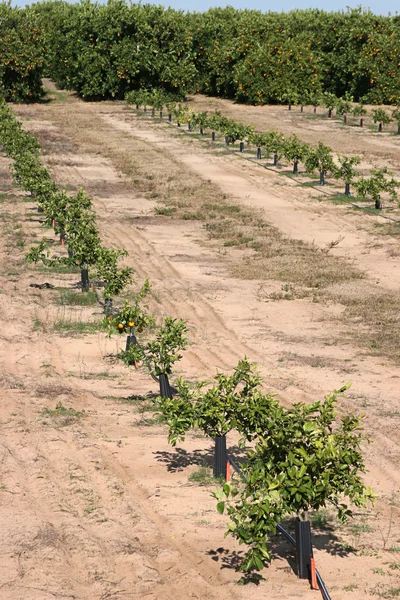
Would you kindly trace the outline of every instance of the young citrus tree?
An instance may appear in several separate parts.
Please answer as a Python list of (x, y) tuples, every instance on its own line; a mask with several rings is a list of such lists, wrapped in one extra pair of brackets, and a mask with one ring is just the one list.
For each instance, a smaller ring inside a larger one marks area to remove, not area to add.
[(228, 143), (234, 143), (239, 140), (243, 140), (247, 138), (255, 129), (251, 126), (246, 126), (233, 120), (234, 119), (230, 119), (222, 125), (222, 130)]
[(383, 192), (387, 192), (392, 200), (396, 200), (398, 195), (396, 190), (400, 185), (400, 183), (393, 178), (387, 178), (386, 175), (390, 175), (390, 173), (386, 167), (379, 169), (375, 169), (371, 171), (372, 175), (368, 178), (361, 177), (355, 185), (355, 186), (359, 195), (366, 199), (371, 199), (375, 204), (375, 208), (378, 210), (382, 210), (382, 204), (381, 195)]
[(282, 155), (284, 147), (285, 136), (277, 131), (272, 130), (264, 134), (263, 139), (263, 145), (265, 149), (265, 154), (267, 158), (272, 152), (274, 156), (274, 166), (277, 166), (279, 159)]
[(163, 322), (163, 325), (157, 329), (154, 338), (141, 345), (132, 345), (119, 355), (127, 365), (136, 362), (145, 361), (150, 372), (153, 376), (159, 378), (160, 386), (160, 393), (161, 397), (165, 396), (172, 397), (172, 394), (169, 383), (169, 377), (172, 373), (173, 365), (182, 358), (180, 352), (186, 348), (188, 344), (187, 333), (188, 329), (186, 323), (183, 319), (174, 319), (170, 317), (166, 317)]
[(303, 160), (307, 155), (309, 151), (310, 147), (309, 145), (304, 143), (294, 134), (288, 138), (284, 141), (283, 146), (282, 154), (288, 161), (293, 162), (293, 174), (298, 176), (298, 166), (299, 162)]
[(123, 307), (115, 314), (110, 318), (105, 316), (104, 323), (107, 328), (110, 336), (113, 333), (132, 333), (133, 329), (139, 333), (143, 332), (150, 327), (155, 325), (154, 319), (148, 312), (146, 307), (143, 302), (150, 292), (151, 286), (147, 278), (139, 290), (134, 296), (132, 302), (126, 301)]
[(339, 115), (345, 115), (351, 112), (352, 107), (353, 97), (348, 95), (343, 96), (345, 97), (339, 98), (337, 99), (336, 108), (336, 113)]
[(179, 380), (177, 387), (177, 395), (172, 399), (160, 399), (160, 408), (169, 428), (168, 440), (174, 447), (178, 441), (183, 441), (188, 430), (193, 427), (198, 427), (207, 435), (215, 440), (215, 460), (214, 473), (216, 477), (224, 476), (226, 467), (226, 435), (235, 428), (246, 440), (250, 441), (264, 428), (264, 420), (268, 420), (271, 407), (278, 403), (273, 394), (263, 394), (260, 389), (261, 378), (257, 372), (255, 366), (246, 357), (239, 361), (232, 375), (217, 374), (211, 387), (204, 382), (198, 384), (194, 387), (187, 384), (183, 379)]
[(200, 134), (203, 135), (204, 134), (204, 130), (208, 128), (209, 126), (209, 117), (207, 111), (204, 111), (200, 113), (196, 112), (193, 114), (191, 123), (193, 128), (197, 128), (200, 130)]
[(378, 123), (378, 132), (382, 132), (383, 130), (383, 126), (388, 124), (392, 121), (392, 117), (383, 109), (379, 108), (372, 111), (372, 116), (374, 123)]
[(95, 266), (97, 275), (105, 281), (104, 294), (106, 312), (111, 312), (112, 298), (119, 295), (125, 287), (132, 282), (133, 269), (129, 267), (118, 268), (118, 263), (119, 259), (127, 256), (127, 251), (103, 247), (100, 246), (97, 250)]
[(334, 172), (335, 167), (331, 153), (331, 148), (325, 145), (321, 142), (319, 142), (316, 148), (309, 151), (305, 159), (306, 172), (312, 174), (315, 170), (319, 170), (320, 180), (320, 185), (325, 185), (325, 177), (328, 172)]
[(345, 390), (347, 386), (324, 397), (324, 401), (307, 405), (300, 403), (295, 405), (290, 410), (276, 405), (269, 410), (268, 421), (264, 423), (264, 432), (260, 432), (254, 449), (249, 451), (248, 461), (243, 465), (242, 478), (238, 485), (225, 484), (222, 490), (217, 490), (214, 495), (218, 501), (217, 508), (221, 515), (225, 509), (231, 520), (227, 531), (240, 542), (251, 546), (239, 568), (244, 571), (261, 570), (271, 555), (267, 545), (269, 537), (276, 533), (276, 526), (285, 517), (292, 515), (304, 520), (308, 519), (308, 511), (320, 509), (328, 505), (335, 510), (338, 518), (344, 521), (353, 515), (351, 505), (361, 507), (374, 498), (371, 488), (365, 486), (362, 477), (366, 470), (361, 450), (365, 438), (360, 431), (360, 418), (353, 415), (343, 416), (337, 421), (337, 396)]
[(328, 107), (328, 117), (332, 119), (333, 113), (333, 111), (337, 105), (338, 99), (335, 95), (329, 92), (324, 92), (322, 96), (322, 103), (327, 109)]
[(367, 111), (362, 104), (357, 104), (352, 108), (351, 113), (354, 117), (361, 117), (366, 115), (367, 113)]
[(345, 195), (350, 197), (350, 187), (356, 175), (355, 166), (360, 164), (361, 158), (357, 156), (352, 157), (344, 156), (338, 156), (338, 161), (340, 166), (336, 166), (334, 170), (334, 176), (339, 179), (343, 180), (345, 184)]
[[(141, 334), (150, 328), (155, 326), (155, 319), (149, 314), (145, 300), (151, 290), (151, 286), (147, 278), (139, 290), (134, 296), (132, 302), (126, 301), (124, 305), (116, 314), (104, 317), (103, 325), (108, 331), (109, 337), (113, 333), (117, 333), (121, 334), (128, 333), (127, 337), (125, 351), (129, 353), (130, 347), (138, 344), (136, 333)], [(127, 365), (134, 365), (138, 368), (138, 361), (132, 358), (128, 359), (125, 357), (124, 359)]]

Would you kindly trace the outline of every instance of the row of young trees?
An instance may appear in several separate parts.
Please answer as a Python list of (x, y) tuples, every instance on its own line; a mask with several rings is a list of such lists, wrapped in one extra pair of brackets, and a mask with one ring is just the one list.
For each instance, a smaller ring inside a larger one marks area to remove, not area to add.
[[(104, 320), (108, 333), (129, 334), (125, 350), (118, 354), (129, 366), (143, 360), (160, 383), (160, 396), (155, 401), (168, 429), (168, 440), (174, 445), (184, 439), (189, 430), (195, 427), (214, 439), (226, 462), (226, 436), (233, 430), (242, 436), (240, 444), (244, 448), (246, 441), (253, 443), (242, 466), (242, 477), (235, 483), (227, 482), (213, 494), (217, 501), (217, 511), (229, 514), (228, 532), (250, 547), (241, 564), (242, 571), (261, 570), (271, 557), (268, 541), (282, 519), (290, 514), (306, 520), (309, 509), (318, 509), (329, 504), (334, 507), (339, 519), (351, 517), (353, 505), (359, 507), (374, 499), (373, 491), (364, 484), (362, 477), (365, 467), (361, 449), (364, 438), (360, 431), (360, 418), (353, 415), (337, 418), (337, 398), (347, 386), (310, 405), (299, 403), (289, 408), (282, 406), (274, 394), (264, 392), (256, 366), (245, 357), (229, 375), (218, 373), (213, 380), (191, 384), (183, 378), (178, 378), (173, 395), (168, 379), (188, 342), (188, 328), (185, 320), (166, 317), (158, 328), (149, 310), (147, 301), (151, 286), (147, 280), (129, 302), (119, 309), (114, 309)], [(26, 191), (32, 192), (43, 210), (46, 223), (51, 223), (68, 245), (69, 257), (48, 257), (41, 245), (28, 253), (28, 260), (42, 259), (47, 266), (55, 260), (87, 267), (106, 280), (106, 288), (115, 282), (114, 260), (119, 251), (99, 247), (98, 234), (90, 201), (83, 191), (71, 196), (52, 182), (49, 173), (41, 164), (37, 139), (24, 131), (8, 107), (2, 104), (0, 111), (0, 141), (7, 154), (13, 159), (13, 172), (16, 183)], [(112, 256), (107, 269), (97, 261), (103, 249)], [(131, 282), (131, 271), (125, 267), (126, 278), (120, 290)], [(140, 345), (135, 335), (143, 336)]]
[[(14, 100), (36, 99), (40, 71), (49, 75), (62, 87), (75, 90), (85, 99), (123, 98), (127, 91), (147, 86), (156, 87), (185, 96), (188, 92), (198, 91), (254, 104), (297, 102), (312, 103), (323, 91), (340, 98), (348, 94), (358, 100), (374, 103), (400, 104), (400, 94), (398, 85), (400, 62), (396, 44), (400, 29), (399, 17), (380, 17), (360, 8), (337, 13), (318, 10), (294, 10), (287, 13), (262, 12), (254, 10), (237, 10), (231, 7), (211, 9), (203, 13), (186, 13), (148, 4), (129, 4), (124, 0), (111, 0), (105, 5), (83, 1), (74, 5), (62, 0), (48, 0), (23, 9), (11, 9), (7, 3), (2, 3), (0, 69), (6, 89), (13, 78)], [(22, 89), (28, 85), (29, 93)]]
[(87, 290), (89, 286), (88, 270), (106, 282), (104, 290), (105, 299), (109, 304), (113, 296), (117, 296), (131, 281), (133, 271), (130, 267), (118, 267), (119, 259), (126, 256), (127, 252), (102, 245), (91, 200), (82, 189), (72, 196), (52, 181), (50, 174), (41, 162), (40, 155), (40, 145), (36, 137), (24, 131), (20, 123), (7, 105), (4, 103), (0, 105), (0, 141), (6, 152), (13, 160), (12, 167), (13, 177), (17, 185), (30, 192), (37, 202), (39, 210), (44, 213), (45, 224), (54, 228), (55, 234), (60, 236), (60, 241), (63, 247), (68, 246), (68, 254), (52, 253), (52, 245), (46, 237), (28, 253), (27, 260), (36, 263), (40, 261), (47, 265), (58, 263), (79, 267), (81, 271), (82, 289)]
[[(80, 268), (82, 292), (89, 292), (91, 278), (104, 282), (103, 292), (105, 316), (103, 326), (110, 332), (131, 333), (126, 349), (118, 356), (129, 365), (145, 359), (151, 371), (157, 376), (161, 374), (167, 377), (175, 361), (181, 358), (177, 349), (186, 347), (187, 341), (185, 335), (187, 328), (183, 320), (166, 317), (158, 328), (154, 319), (148, 312), (144, 303), (152, 287), (147, 280), (135, 294), (132, 303), (126, 302), (123, 308), (116, 311), (112, 305), (113, 298), (121, 294), (132, 282), (133, 269), (126, 266), (119, 267), (119, 260), (127, 256), (127, 251), (103, 246), (101, 241), (91, 198), (81, 189), (73, 195), (52, 181), (50, 173), (40, 160), (40, 144), (35, 136), (25, 131), (11, 109), (4, 102), (0, 107), (0, 143), (6, 153), (12, 160), (12, 172), (15, 183), (24, 190), (31, 193), (38, 205), (38, 210), (43, 213), (44, 227), (52, 227), (61, 244), (57, 249), (50, 239), (45, 237), (26, 254), (26, 262), (35, 263), (41, 262), (48, 267), (58, 264)], [(137, 345), (135, 330), (141, 335), (151, 330), (152, 337), (142, 346)], [(175, 354), (168, 351), (171, 346), (175, 348)]]
[[(265, 133), (257, 132), (253, 126), (246, 126), (232, 119), (225, 117), (218, 111), (210, 114), (206, 111), (196, 112), (187, 105), (183, 104), (177, 104), (167, 95), (163, 94), (158, 91), (140, 90), (136, 92), (130, 92), (126, 97), (127, 104), (152, 108), (154, 115), (156, 110), (160, 110), (161, 114), (164, 107), (168, 110), (169, 119), (175, 121), (179, 128), (186, 123), (190, 131), (199, 131), (202, 136), (208, 129), (215, 138), (215, 132), (222, 133), (228, 146), (240, 140), (240, 150), (243, 151), (245, 143), (257, 148), (257, 158), (268, 158), (273, 154), (273, 163), (276, 167), (282, 157), (293, 164), (292, 170), (294, 175), (298, 175), (300, 163), (304, 165), (306, 173), (313, 175), (315, 171), (319, 171), (319, 184), (323, 186), (328, 175), (343, 181), (345, 186), (344, 191), (345, 195), (350, 196), (352, 183), (360, 197), (373, 201), (377, 210), (382, 210), (382, 194), (386, 193), (392, 201), (398, 198), (397, 189), (400, 185), (398, 181), (393, 178), (387, 168), (372, 169), (369, 177), (359, 176), (355, 168), (361, 163), (361, 157), (338, 155), (335, 159), (330, 147), (321, 142), (315, 147), (300, 140), (296, 134), (286, 137), (278, 131), (272, 130)], [(378, 110), (378, 118), (383, 118)]]

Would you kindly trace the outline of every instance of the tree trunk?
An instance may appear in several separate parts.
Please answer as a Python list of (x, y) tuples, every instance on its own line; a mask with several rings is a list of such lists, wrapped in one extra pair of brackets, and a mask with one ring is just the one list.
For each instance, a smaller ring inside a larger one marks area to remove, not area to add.
[(320, 171), (320, 174), (319, 185), (325, 185), (325, 175), (324, 171)]
[(364, 119), (362, 118), (360, 118), (360, 127), (362, 127), (363, 129), (364, 125)]
[(262, 156), (261, 153), (261, 149), (259, 146), (257, 149), (257, 159), (260, 160)]
[(155, 109), (153, 108), (151, 113), (152, 117), (155, 117)]
[(314, 111), (313, 111), (315, 115), (317, 112), (317, 106), (314, 106)]
[(380, 198), (380, 197), (375, 200), (375, 209), (380, 210), (382, 210), (382, 202)]
[(311, 535), (311, 528), (307, 516), (307, 520), (303, 520), (297, 519), (295, 525), (296, 551), (297, 574), (300, 579), (308, 579), (310, 575), (311, 558), (313, 557), (313, 553)]
[(230, 142), (230, 138), (229, 136), (225, 136), (225, 144), (228, 146)]
[(200, 128), (200, 135), (202, 135), (203, 137), (204, 133), (203, 128)]
[(112, 314), (112, 298), (105, 298), (104, 301), (104, 314), (107, 316), (111, 316)]
[(168, 377), (166, 374), (160, 374), (159, 376), (160, 392), (160, 396), (164, 398), (168, 398), (172, 399), (172, 393)]
[(277, 166), (278, 164), (278, 154), (276, 153), (274, 153), (273, 164), (273, 166)]
[(294, 175), (298, 175), (298, 160), (296, 159), (294, 160), (293, 169), (293, 173)]
[(227, 453), (226, 452), (226, 436), (217, 436), (215, 439), (215, 452), (214, 473), (214, 477), (218, 479), (221, 477), (225, 478), (226, 472)]
[(242, 154), (244, 151), (244, 143), (242, 140), (240, 143), (239, 149)]
[(188, 124), (188, 131), (191, 131), (192, 130), (190, 121)]
[(383, 128), (383, 124), (381, 123), (379, 123), (378, 128), (378, 132), (382, 132)]
[(343, 116), (343, 120), (344, 124), (347, 124), (347, 116), (345, 113)]
[(82, 292), (87, 292), (89, 289), (89, 280), (88, 269), (81, 269), (81, 280)]
[(168, 114), (168, 121), (171, 122), (172, 122), (172, 114)]
[(345, 195), (349, 197), (351, 195), (350, 192), (350, 183), (345, 183)]
[(160, 120), (164, 119), (163, 118), (163, 113), (161, 110), (159, 114)]
[(328, 117), (329, 118), (331, 119), (332, 117), (332, 110), (334, 110), (330, 108), (329, 110)]
[(304, 107), (302, 104), (300, 108), (300, 113), (303, 113), (304, 111)]
[(292, 106), (290, 101), (288, 105), (288, 110), (291, 111), (291, 108)]
[(136, 110), (139, 110), (140, 107), (138, 103), (136, 103)]
[(212, 140), (214, 143), (216, 139), (216, 135), (215, 131), (212, 131)]
[[(136, 345), (137, 345), (137, 341), (136, 337), (132, 332), (131, 334), (127, 336), (126, 345), (125, 351), (128, 351), (131, 346)], [(130, 360), (128, 364), (131, 366), (135, 364), (135, 362), (132, 358), (132, 360)]]

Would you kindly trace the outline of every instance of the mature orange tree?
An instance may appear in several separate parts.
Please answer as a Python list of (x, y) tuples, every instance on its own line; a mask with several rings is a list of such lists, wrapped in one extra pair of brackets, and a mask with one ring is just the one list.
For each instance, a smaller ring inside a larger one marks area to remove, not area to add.
[(22, 9), (14, 8), (3, 2), (0, 6), (0, 92), (7, 101), (18, 102), (31, 102), (39, 100), (43, 94), (43, 90), (41, 81), (43, 64), (44, 50), (42, 37), (37, 19), (33, 18)]

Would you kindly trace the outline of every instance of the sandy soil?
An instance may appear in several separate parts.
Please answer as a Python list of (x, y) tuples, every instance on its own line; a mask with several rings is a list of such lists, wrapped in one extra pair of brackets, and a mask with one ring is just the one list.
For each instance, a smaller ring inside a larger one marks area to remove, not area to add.
[[(2, 297), (0, 363), (1, 398), (0, 411), (1, 428), (0, 523), (2, 528), (0, 594), (4, 600), (62, 598), (97, 600), (132, 598), (211, 599), (314, 598), (319, 595), (294, 576), (291, 549), (279, 538), (274, 543), (274, 558), (260, 585), (236, 586), (240, 576), (234, 569), (243, 550), (230, 538), (224, 538), (225, 518), (216, 514), (211, 485), (202, 487), (188, 480), (188, 476), (213, 460), (210, 441), (193, 433), (176, 451), (167, 445), (164, 428), (152, 422), (152, 412), (143, 413), (126, 397), (157, 392), (157, 387), (145, 372), (129, 369), (112, 360), (119, 342), (98, 333), (82, 336), (53, 332), (52, 323), (100, 319), (102, 307), (57, 307), (57, 292), (29, 288), (30, 283), (48, 281), (63, 288), (74, 285), (76, 274), (45, 274), (23, 264), (24, 249), (15, 245), (15, 225), (21, 223), (27, 240), (43, 236), (30, 202), (20, 202), (21, 195), (2, 201), (1, 276)], [(245, 354), (259, 363), (268, 390), (277, 391), (283, 402), (310, 401), (351, 379), (353, 385), (340, 409), (366, 413), (365, 428), (374, 442), (365, 449), (369, 471), (367, 479), (381, 496), (373, 509), (357, 512), (353, 525), (315, 530), (316, 562), (334, 600), (363, 598), (367, 592), (383, 595), (399, 587), (398, 554), (389, 550), (400, 545), (398, 367), (382, 359), (370, 356), (344, 338), (345, 328), (336, 318), (341, 308), (308, 300), (264, 302), (259, 290), (276, 290), (276, 282), (247, 281), (230, 277), (230, 262), (240, 259), (235, 252), (224, 254), (207, 245), (204, 228), (194, 221), (178, 221), (154, 214), (156, 202), (135, 193), (128, 177), (119, 172), (99, 142), (96, 154), (85, 151), (82, 139), (70, 126), (78, 110), (95, 131), (100, 120), (119, 147), (134, 153), (136, 140), (145, 140), (219, 186), (230, 199), (263, 209), (266, 219), (289, 235), (324, 246), (342, 234), (345, 239), (333, 252), (356, 263), (374, 285), (398, 290), (399, 258), (388, 257), (386, 245), (371, 252), (370, 218), (352, 214), (341, 207), (322, 207), (304, 191), (276, 184), (278, 178), (230, 156), (212, 153), (162, 127), (139, 119), (117, 103), (84, 104), (67, 95), (69, 101), (17, 108), (21, 117), (27, 117), (26, 126), (38, 132), (57, 134), (58, 146), (47, 149), (46, 160), (59, 184), (84, 186), (92, 193), (104, 242), (127, 249), (139, 282), (147, 275), (154, 286), (153, 308), (157, 315), (168, 314), (189, 319), (192, 343), (178, 370), (193, 379), (231, 368)], [(42, 411), (54, 408), (58, 401), (83, 415), (55, 416)], [(5, 158), (0, 163), (2, 190), (12, 191)], [(231, 436), (232, 452), (239, 453)]]

